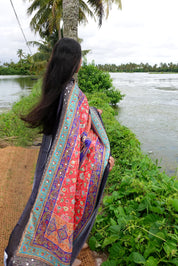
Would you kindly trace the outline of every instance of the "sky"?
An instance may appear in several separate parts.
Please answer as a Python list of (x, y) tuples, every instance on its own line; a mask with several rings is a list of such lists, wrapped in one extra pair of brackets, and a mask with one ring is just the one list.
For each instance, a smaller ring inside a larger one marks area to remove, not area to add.
[[(178, 22), (177, 18), (178, 6), (178, 0), (122, 0), (122, 10), (118, 9), (114, 4), (107, 20), (103, 20), (103, 25), (99, 29), (97, 22), (88, 18), (89, 24), (79, 26), (79, 37), (83, 39), (82, 45), (82, 49), (90, 49), (91, 51), (87, 57), (88, 62), (95, 61), (96, 64), (114, 64), (118, 65), (131, 62), (136, 63), (148, 63), (152, 65), (156, 64), (172, 62), (178, 64)], [(18, 49), (22, 49), (26, 55), (29, 53), (28, 47), (26, 46), (25, 41), (20, 29), (9, 0), (0, 0), (1, 7), (0, 12), (0, 62), (18, 61), (17, 52)], [(29, 0), (12, 0), (22, 27), (28, 41), (39, 41), (40, 37), (30, 30), (29, 24), (31, 19), (27, 14), (26, 10), (29, 5)], [(30, 47), (33, 54), (37, 48)]]

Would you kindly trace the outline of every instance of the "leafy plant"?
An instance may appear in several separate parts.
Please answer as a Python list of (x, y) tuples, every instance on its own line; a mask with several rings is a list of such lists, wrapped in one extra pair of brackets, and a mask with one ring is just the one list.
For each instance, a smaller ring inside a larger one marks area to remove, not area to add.
[(94, 224), (89, 242), (91, 249), (104, 251), (109, 254), (107, 262), (103, 263), (103, 266), (112, 265), (146, 265), (150, 266), (159, 265), (178, 265), (178, 251), (177, 247), (178, 239), (178, 227), (177, 223), (178, 219), (178, 181), (173, 177), (169, 177), (164, 173), (160, 172), (160, 168), (152, 162), (150, 158), (142, 153), (140, 148), (140, 144), (131, 131), (117, 122), (114, 116), (115, 113), (108, 104), (108, 100), (104, 96), (89, 93), (88, 97), (90, 105), (93, 104), (98, 108), (104, 109), (102, 115), (107, 133), (110, 140), (112, 155), (115, 159), (115, 167), (110, 173), (105, 191), (105, 195)]
[(111, 105), (115, 105), (125, 96), (121, 94), (120, 91), (116, 90), (113, 86), (111, 77), (110, 77), (109, 73), (101, 71), (97, 67), (92, 64), (88, 65), (84, 64), (80, 70), (78, 76), (80, 89), (85, 93), (102, 92), (106, 94), (110, 100)]

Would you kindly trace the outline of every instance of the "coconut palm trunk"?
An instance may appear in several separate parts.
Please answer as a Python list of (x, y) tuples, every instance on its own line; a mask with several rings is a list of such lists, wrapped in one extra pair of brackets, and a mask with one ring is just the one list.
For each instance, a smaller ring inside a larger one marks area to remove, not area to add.
[(66, 37), (72, 38), (76, 40), (78, 39), (78, 30), (79, 12), (79, 0), (63, 0), (63, 36)]

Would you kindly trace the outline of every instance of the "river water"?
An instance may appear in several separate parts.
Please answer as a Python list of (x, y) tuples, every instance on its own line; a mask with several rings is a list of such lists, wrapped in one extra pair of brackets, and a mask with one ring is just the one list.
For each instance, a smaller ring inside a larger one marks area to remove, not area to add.
[(118, 121), (129, 128), (134, 132), (141, 143), (142, 150), (150, 156), (154, 162), (157, 158), (160, 166), (170, 175), (177, 175), (178, 161), (178, 74), (160, 74), (138, 73), (110, 73), (115, 87), (119, 89), (125, 96), (123, 100), (118, 104), (119, 108), (119, 114), (117, 117)]
[(32, 87), (36, 81), (29, 76), (1, 76), (0, 74), (0, 113), (10, 109), (13, 103), (19, 101), (20, 98), (26, 96), (30, 93)]

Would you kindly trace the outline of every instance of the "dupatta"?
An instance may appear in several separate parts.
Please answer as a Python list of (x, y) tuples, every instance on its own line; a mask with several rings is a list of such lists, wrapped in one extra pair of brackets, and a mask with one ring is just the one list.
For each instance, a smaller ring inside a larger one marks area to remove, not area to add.
[(60, 118), (58, 129), (49, 154), (41, 180), (36, 199), (30, 214), (30, 217), (27, 223), (16, 252), (18, 258), (34, 259), (45, 265), (71, 265), (72, 260), (75, 258), (77, 252), (73, 252), (75, 245), (80, 242), (80, 237), (86, 230), (89, 231), (93, 222), (91, 222), (96, 214), (96, 208), (103, 176), (108, 163), (110, 152), (109, 142), (106, 133), (99, 115), (95, 108), (89, 108), (86, 96), (82, 92), (75, 83), (66, 87), (64, 93), (63, 106)]

